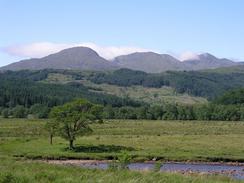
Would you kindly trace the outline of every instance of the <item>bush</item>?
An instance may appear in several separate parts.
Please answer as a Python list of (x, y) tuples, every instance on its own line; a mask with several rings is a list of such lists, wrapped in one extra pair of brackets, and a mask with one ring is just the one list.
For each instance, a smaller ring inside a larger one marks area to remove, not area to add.
[(4, 118), (8, 118), (9, 116), (9, 110), (7, 109), (3, 109), (1, 113), (3, 117)]
[(35, 105), (31, 106), (29, 113), (33, 115), (34, 115), (35, 118), (47, 118), (50, 111), (50, 110), (47, 106), (40, 104), (33, 104)]
[(27, 109), (23, 106), (16, 106), (16, 107), (12, 109), (13, 117), (16, 118), (23, 118), (27, 117)]
[(119, 166), (120, 164), (120, 169), (128, 169), (128, 166), (131, 160), (131, 156), (126, 152), (122, 152), (120, 156), (118, 156)]

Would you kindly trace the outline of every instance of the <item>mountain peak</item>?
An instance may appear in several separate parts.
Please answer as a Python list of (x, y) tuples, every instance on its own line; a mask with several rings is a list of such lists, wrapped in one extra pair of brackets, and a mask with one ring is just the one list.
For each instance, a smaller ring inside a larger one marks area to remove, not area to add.
[(205, 53), (198, 55), (200, 59), (217, 59), (215, 56), (209, 53)]
[(165, 54), (160, 54), (152, 52), (141, 52), (137, 53), (133, 53), (128, 55), (119, 56), (114, 59), (114, 62), (120, 66), (126, 68), (130, 69), (139, 70), (152, 73), (157, 73), (162, 72), (168, 70), (179, 70), (180, 68), (180, 61), (173, 57), (169, 55)]
[(95, 51), (90, 48), (86, 47), (75, 47), (71, 48), (65, 49), (57, 53), (55, 53), (39, 59), (33, 59), (23, 60), (19, 62), (14, 63), (1, 68), (1, 70), (21, 70), (25, 69), (30, 70), (51, 69), (63, 69), (84, 70), (109, 70), (117, 68), (116, 65), (106, 60), (98, 55)]
[(77, 53), (82, 54), (93, 54), (98, 55), (98, 53), (92, 49), (87, 47), (83, 47), (82, 46), (78, 47), (74, 47), (65, 49), (60, 51), (61, 52), (55, 53), (53, 54), (68, 54), (66, 53), (71, 54)]

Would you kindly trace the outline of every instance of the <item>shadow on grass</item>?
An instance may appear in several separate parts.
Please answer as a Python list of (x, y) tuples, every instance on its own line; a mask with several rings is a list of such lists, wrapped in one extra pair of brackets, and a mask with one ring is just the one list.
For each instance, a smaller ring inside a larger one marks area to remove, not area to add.
[(136, 149), (133, 149), (135, 148), (122, 146), (112, 145), (100, 145), (96, 146), (90, 145), (85, 145), (83, 146), (75, 146), (74, 149), (70, 150), (69, 148), (65, 148), (65, 151), (79, 152), (92, 153), (96, 153), (113, 152), (128, 151), (132, 151)]

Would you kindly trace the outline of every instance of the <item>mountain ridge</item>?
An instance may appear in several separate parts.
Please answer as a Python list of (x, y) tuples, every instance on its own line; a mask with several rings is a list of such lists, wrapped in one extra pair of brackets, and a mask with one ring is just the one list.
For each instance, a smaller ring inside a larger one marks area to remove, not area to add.
[(181, 61), (170, 55), (166, 54), (162, 54), (151, 52), (137, 52), (126, 55), (122, 55), (114, 58), (113, 60), (109, 61), (100, 56), (97, 52), (87, 47), (72, 47), (53, 54), (51, 54), (42, 58), (35, 58), (23, 60), (1, 67), (0, 70), (30, 70), (53, 69), (83, 70), (92, 70), (97, 71), (114, 70), (122, 68), (126, 68), (136, 70), (138, 70), (150, 73), (158, 73), (170, 70), (180, 71), (183, 70), (192, 70), (213, 69), (223, 67), (227, 67), (239, 65), (243, 65), (242, 61), (239, 63), (228, 59), (222, 58), (218, 58), (213, 55), (206, 53), (198, 55), (198, 59), (190, 59)]
[(35, 58), (24, 60), (19, 61), (0, 68), (2, 70), (30, 70), (51, 69), (62, 69), (83, 70), (108, 70), (117, 69), (117, 66), (114, 64), (99, 56), (98, 53), (91, 49), (87, 47), (75, 47), (71, 48), (65, 49), (57, 53), (51, 54), (42, 58)]

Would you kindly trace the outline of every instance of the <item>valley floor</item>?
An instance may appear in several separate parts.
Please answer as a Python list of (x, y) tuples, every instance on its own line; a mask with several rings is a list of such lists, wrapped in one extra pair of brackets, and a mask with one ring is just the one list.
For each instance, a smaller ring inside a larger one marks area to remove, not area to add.
[[(131, 156), (133, 161), (145, 161), (155, 159), (162, 161), (193, 161), (216, 162), (244, 162), (244, 122), (225, 122), (181, 121), (148, 121), (118, 120), (109, 120), (102, 124), (95, 124), (91, 127), (95, 130), (92, 135), (78, 138), (75, 142), (76, 149), (72, 151), (67, 149), (68, 143), (59, 137), (55, 137), (53, 146), (49, 144), (48, 134), (44, 130), (45, 120), (7, 119), (0, 119), (0, 151), (1, 163), (0, 168), (1, 176), (0, 181), (8, 178), (28, 180), (30, 183), (33, 179), (39, 182), (83, 182), (100, 182), (131, 182), (215, 182), (230, 182), (230, 178), (209, 177), (196, 175), (191, 177), (179, 175), (162, 173), (125, 171), (119, 172), (99, 170), (90, 170), (71, 167), (66, 167), (59, 165), (50, 165), (43, 163), (34, 163), (28, 159), (79, 159), (116, 159), (121, 153), (125, 151)], [(23, 168), (23, 175), (20, 173)]]

